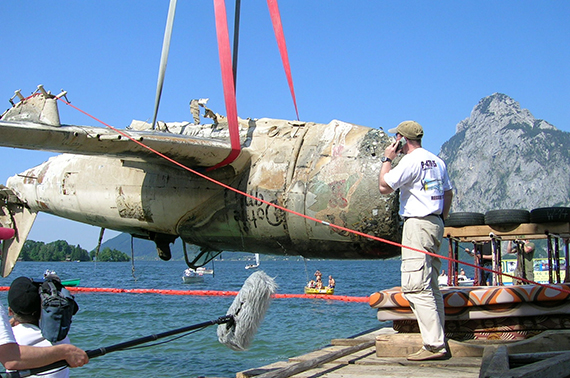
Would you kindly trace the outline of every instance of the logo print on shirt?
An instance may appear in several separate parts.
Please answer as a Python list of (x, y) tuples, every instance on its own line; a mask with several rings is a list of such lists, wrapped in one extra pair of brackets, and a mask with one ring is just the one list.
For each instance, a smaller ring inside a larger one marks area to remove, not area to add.
[(421, 180), (422, 190), (426, 191), (430, 190), (439, 193), (443, 193), (443, 180), (439, 177), (439, 170), (435, 168), (439, 167), (438, 166), (435, 160), (427, 160), (421, 162), (421, 168), (424, 173), (424, 178)]
[(443, 191), (442, 186), (442, 181), (438, 179), (426, 179), (428, 180), (423, 180), (421, 181), (422, 185), (422, 189), (426, 191), (431, 190), (435, 190), (441, 192)]

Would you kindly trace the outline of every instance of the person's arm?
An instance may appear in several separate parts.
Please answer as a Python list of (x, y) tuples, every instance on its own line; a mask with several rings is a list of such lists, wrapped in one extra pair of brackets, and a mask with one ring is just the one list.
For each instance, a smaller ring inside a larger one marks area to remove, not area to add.
[(448, 217), (453, 197), (453, 192), (451, 189), (449, 190), (444, 191), (444, 202), (442, 216), (444, 220)]
[(509, 241), (507, 245), (507, 249), (506, 254), (510, 254), (513, 253), (512, 248), (512, 241)]
[(77, 367), (82, 366), (87, 363), (89, 359), (84, 351), (74, 345), (68, 344), (62, 344), (49, 347), (41, 347), (25, 346), (11, 343), (0, 345), (0, 361), (7, 370), (23, 370), (45, 366), (64, 359), (70, 367)]

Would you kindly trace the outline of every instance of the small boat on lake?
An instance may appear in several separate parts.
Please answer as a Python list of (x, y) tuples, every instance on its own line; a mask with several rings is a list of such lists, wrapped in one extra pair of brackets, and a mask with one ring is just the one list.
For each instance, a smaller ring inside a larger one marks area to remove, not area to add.
[(61, 280), (62, 285), (65, 287), (76, 287), (80, 285), (80, 278), (75, 278), (77, 279), (73, 279)]
[(257, 252), (255, 255), (255, 264), (252, 264), (246, 265), (245, 269), (254, 269), (258, 268), (260, 264), (259, 255)]
[[(457, 277), (458, 281), (458, 285), (456, 286), (473, 286), (474, 282), (474, 280), (464, 275), (460, 275)], [(439, 286), (448, 286), (448, 276), (446, 275), (439, 275), (438, 280)]]
[(52, 278), (59, 280), (64, 287), (75, 287), (79, 286), (80, 282), (80, 278), (66, 279), (62, 280), (57, 274), (55, 271), (48, 269), (44, 272), (43, 277), (45, 279), (49, 277)]
[(187, 284), (192, 283), (197, 283), (202, 282), (204, 281), (204, 277), (202, 273), (200, 273), (193, 269), (189, 268), (187, 268), (184, 272), (182, 276), (182, 279), (183, 283)]
[(329, 285), (325, 287), (322, 281), (322, 273), (317, 269), (315, 273), (315, 279), (308, 282), (304, 289), (305, 294), (328, 295), (334, 294), (334, 289), (337, 282), (329, 274)]
[(322, 288), (321, 289), (309, 287), (305, 287), (304, 290), (305, 294), (327, 295), (333, 295), (334, 293), (334, 288), (328, 287), (329, 286)]
[(204, 274), (208, 274), (212, 275), (214, 274), (214, 270), (212, 269), (208, 269), (204, 267), (200, 267), (196, 268), (196, 273), (204, 275)]

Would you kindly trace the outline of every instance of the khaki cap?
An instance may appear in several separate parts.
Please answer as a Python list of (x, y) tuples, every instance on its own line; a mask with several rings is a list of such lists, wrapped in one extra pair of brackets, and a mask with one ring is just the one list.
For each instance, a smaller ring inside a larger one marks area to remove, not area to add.
[(400, 134), (408, 139), (415, 140), (420, 140), (423, 136), (423, 130), (422, 126), (418, 123), (414, 121), (403, 121), (395, 128), (388, 130), (389, 133), (395, 134), (399, 133)]

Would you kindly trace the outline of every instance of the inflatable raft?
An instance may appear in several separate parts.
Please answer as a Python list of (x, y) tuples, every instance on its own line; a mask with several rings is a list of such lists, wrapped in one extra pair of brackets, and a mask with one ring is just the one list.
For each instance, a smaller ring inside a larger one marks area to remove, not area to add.
[(306, 287), (304, 289), (305, 294), (329, 295), (333, 295), (334, 293), (334, 288), (326, 287), (321, 289)]

